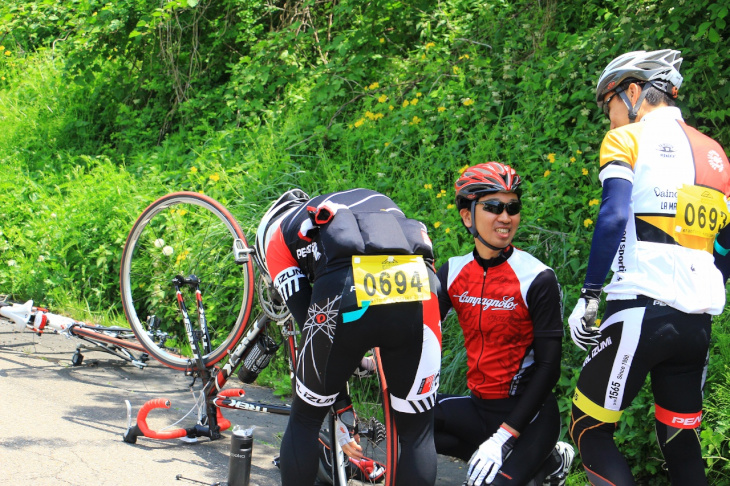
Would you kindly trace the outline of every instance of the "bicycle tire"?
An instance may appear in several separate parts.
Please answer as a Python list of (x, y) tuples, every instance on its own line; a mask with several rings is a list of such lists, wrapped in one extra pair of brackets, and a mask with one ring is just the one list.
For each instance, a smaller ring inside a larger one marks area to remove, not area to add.
[[(374, 467), (376, 471), (379, 466), (385, 470), (372, 480), (362, 471), (370, 465), (362, 464), (362, 468), (358, 467), (356, 462), (348, 460), (341, 464), (333, 457), (328, 461), (330, 465), (330, 471), (326, 471), (327, 478), (333, 486), (356, 486), (378, 484), (386, 484), (388, 466), (388, 447), (392, 447), (387, 438), (385, 422), (388, 416), (383, 398), (382, 374), (379, 365), (376, 372), (365, 377), (354, 376), (349, 380), (348, 389), (356, 412), (362, 452), (365, 457), (375, 462)], [(330, 444), (337, 444), (331, 414), (328, 414), (322, 429), (322, 433)], [(333, 474), (338, 467), (344, 469), (338, 474)], [(346, 483), (341, 482), (342, 477), (346, 478)], [(376, 364), (379, 360), (376, 352)]]
[[(188, 370), (193, 366), (190, 351), (183, 351), (189, 345), (177, 302), (175, 289), (171, 282), (173, 277), (195, 275), (201, 280), (200, 286), (211, 343), (210, 350), (204, 350), (202, 357), (205, 367), (211, 367), (225, 357), (241, 338), (248, 323), (254, 298), (253, 269), (251, 258), (241, 264), (234, 261), (234, 240), (247, 249), (248, 245), (241, 229), (235, 218), (218, 202), (207, 196), (192, 192), (176, 192), (161, 197), (148, 206), (135, 222), (125, 242), (120, 271), (120, 287), (124, 313), (136, 337), (150, 355), (166, 366), (178, 370)], [(156, 342), (147, 331), (147, 317), (152, 315), (159, 319), (160, 330), (170, 335), (166, 342)], [(196, 321), (195, 296), (186, 300), (192, 323)]]

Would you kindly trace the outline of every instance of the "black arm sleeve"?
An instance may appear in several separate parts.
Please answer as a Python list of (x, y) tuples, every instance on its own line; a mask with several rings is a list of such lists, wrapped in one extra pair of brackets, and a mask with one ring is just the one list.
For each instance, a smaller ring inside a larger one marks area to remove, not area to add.
[(526, 426), (540, 409), (548, 395), (557, 382), (560, 376), (560, 364), (562, 349), (562, 338), (556, 337), (536, 337), (533, 343), (535, 364), (536, 368), (525, 391), (520, 397), (519, 402), (505, 421), (510, 426), (519, 432), (523, 431)]
[(299, 280), (299, 290), (293, 293), (285, 301), (287, 307), (296, 321), (300, 332), (301, 332), (306, 321), (312, 293), (312, 286), (304, 277)]
[(534, 339), (533, 344), (535, 369), (525, 390), (521, 396), (518, 403), (505, 422), (516, 430), (521, 432), (536, 414), (559, 379), (561, 370), (562, 338), (563, 334), (562, 297), (559, 284), (554, 273), (550, 268), (539, 274), (533, 281), (527, 293), (527, 303), (534, 328)]
[(437, 277), (440, 283), (440, 287), (438, 297), (441, 320), (443, 322), (446, 315), (452, 307), (452, 303), (448, 294), (448, 278), (449, 262), (447, 261), (438, 269)]

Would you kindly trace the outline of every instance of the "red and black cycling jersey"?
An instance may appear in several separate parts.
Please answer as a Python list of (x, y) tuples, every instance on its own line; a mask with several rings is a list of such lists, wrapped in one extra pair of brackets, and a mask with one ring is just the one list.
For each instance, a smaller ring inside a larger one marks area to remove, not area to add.
[[(500, 399), (522, 394), (536, 368), (534, 348), (535, 337), (563, 337), (561, 292), (554, 271), (529, 254), (510, 246), (499, 257), (489, 260), (481, 259), (476, 252), (451, 258), (437, 271), (441, 286), (439, 297), (442, 320), (453, 306), (464, 334), (468, 365), (467, 384), (473, 395), (483, 399)], [(549, 367), (559, 367), (559, 346), (558, 356), (548, 358)], [(553, 387), (554, 383), (545, 390), (545, 395)]]
[(390, 198), (372, 190), (358, 188), (352, 190), (317, 196), (286, 216), (270, 238), (266, 250), (266, 263), (275, 286), (284, 299), (289, 302), (291, 296), (326, 272), (351, 267), (353, 255), (391, 254), (422, 255), (427, 265), (433, 268), (433, 252), (426, 228), (420, 221), (406, 218), (401, 210)]

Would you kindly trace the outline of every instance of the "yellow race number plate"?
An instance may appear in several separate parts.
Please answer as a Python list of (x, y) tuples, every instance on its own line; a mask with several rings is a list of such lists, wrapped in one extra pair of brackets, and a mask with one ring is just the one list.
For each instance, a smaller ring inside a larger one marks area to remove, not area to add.
[(362, 303), (367, 300), (370, 305), (388, 304), (398, 302), (430, 300), (431, 296), (427, 269), (422, 257), (415, 255), (368, 255), (368, 256), (352, 256), (353, 274), (358, 305), (362, 308)]
[[(678, 192), (677, 207), (675, 219), (675, 239), (680, 245), (700, 249), (711, 246), (716, 234), (728, 223), (729, 215), (726, 201), (723, 194), (716, 190), (699, 186), (684, 185)], [(709, 244), (702, 241), (706, 240)]]

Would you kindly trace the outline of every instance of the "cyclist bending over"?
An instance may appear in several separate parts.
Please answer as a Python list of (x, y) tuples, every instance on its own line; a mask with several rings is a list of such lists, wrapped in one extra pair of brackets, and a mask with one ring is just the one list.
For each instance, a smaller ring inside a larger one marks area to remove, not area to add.
[(367, 351), (375, 346), (380, 348), (383, 372), (388, 385), (396, 430), (387, 430), (388, 437), (398, 437), (400, 452), (391, 447), (385, 484), (412, 485), (434, 485), (436, 477), (436, 454), (433, 441), (433, 406), (439, 378), (441, 334), (432, 246), (423, 223), (406, 218), (401, 210), (386, 196), (367, 189), (357, 189), (318, 196), (311, 199), (299, 189), (293, 189), (282, 195), (268, 210), (257, 230), (256, 248), (274, 284), (301, 329), (300, 351), (296, 366), (296, 391), (288, 424), (282, 441), (280, 458), (282, 485), (287, 486), (314, 485), (319, 462), (318, 436), (324, 417)]

